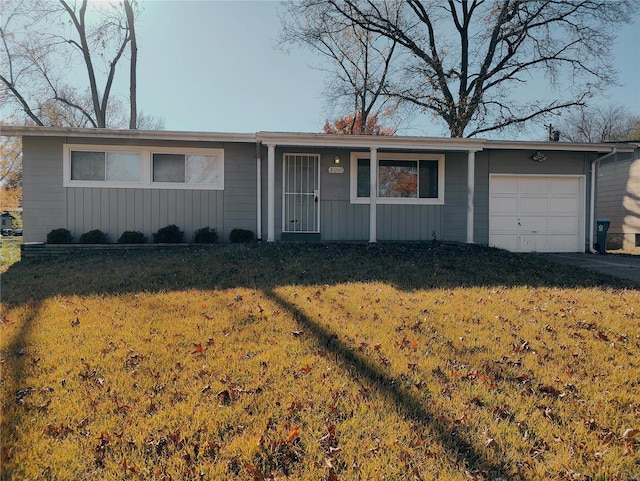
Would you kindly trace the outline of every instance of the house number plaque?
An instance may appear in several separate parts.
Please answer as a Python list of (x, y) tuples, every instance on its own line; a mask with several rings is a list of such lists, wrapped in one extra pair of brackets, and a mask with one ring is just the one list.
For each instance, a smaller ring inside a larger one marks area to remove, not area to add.
[(340, 174), (344, 173), (344, 168), (342, 167), (332, 166), (328, 168), (328, 172), (332, 174)]

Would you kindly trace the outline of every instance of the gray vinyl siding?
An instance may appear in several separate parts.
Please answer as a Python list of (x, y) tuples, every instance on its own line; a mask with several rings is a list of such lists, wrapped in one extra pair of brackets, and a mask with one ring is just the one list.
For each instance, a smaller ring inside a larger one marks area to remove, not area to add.
[[(24, 155), (24, 229), (25, 241), (45, 241), (47, 233), (55, 228), (63, 227), (70, 230), (76, 242), (82, 233), (98, 228), (108, 234), (108, 242), (116, 242), (122, 233), (127, 230), (140, 231), (152, 242), (152, 234), (160, 228), (175, 223), (185, 234), (185, 242), (191, 242), (193, 233), (197, 229), (208, 226), (218, 231), (220, 241), (227, 241), (231, 230), (236, 227), (254, 230), (257, 204), (256, 193), (255, 145), (249, 144), (192, 142), (188, 143), (166, 142), (140, 143), (116, 142), (107, 140), (30, 138), (25, 138)], [(225, 148), (224, 172), (225, 190), (147, 189), (100, 187), (63, 187), (63, 143), (110, 145), (139, 145), (165, 147), (204, 148)]]
[[(608, 233), (613, 234), (631, 234), (640, 233), (640, 148), (633, 154), (619, 154), (612, 159), (608, 159), (602, 162), (598, 169), (597, 184), (597, 202), (596, 211), (597, 217), (608, 218), (611, 222)], [(635, 237), (632, 243), (635, 244)]]
[(66, 227), (65, 203), (65, 194), (63, 186), (62, 141), (58, 139), (33, 137), (23, 137), (23, 232), (25, 242), (32, 242), (45, 241), (47, 233), (56, 228)]

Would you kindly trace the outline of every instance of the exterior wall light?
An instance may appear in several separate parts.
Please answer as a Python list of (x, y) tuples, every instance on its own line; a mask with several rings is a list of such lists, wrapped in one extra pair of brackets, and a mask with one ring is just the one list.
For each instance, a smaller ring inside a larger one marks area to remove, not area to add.
[(334, 164), (338, 165), (339, 163), (340, 165), (341, 160), (339, 156), (335, 156), (334, 160)]
[(531, 158), (536, 161), (539, 162), (541, 162), (547, 160), (547, 156), (544, 153), (540, 152), (536, 152)]

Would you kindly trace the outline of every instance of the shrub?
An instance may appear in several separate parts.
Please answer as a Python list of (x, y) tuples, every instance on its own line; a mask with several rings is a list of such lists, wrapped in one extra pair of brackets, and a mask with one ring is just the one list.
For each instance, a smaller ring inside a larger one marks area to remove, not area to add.
[(247, 243), (252, 242), (255, 238), (255, 234), (251, 230), (235, 228), (230, 233), (229, 240), (233, 243)]
[(141, 244), (146, 243), (146, 238), (142, 232), (136, 231), (125, 231), (120, 237), (117, 242), (123, 244)]
[(66, 244), (71, 243), (73, 238), (70, 231), (64, 228), (57, 228), (59, 229), (54, 229), (47, 234), (47, 243), (52, 244)]
[(103, 244), (107, 242), (107, 234), (106, 234), (98, 229), (95, 229), (82, 234), (79, 239), (79, 243), (84, 244)]
[(202, 228), (195, 231), (193, 239), (193, 243), (217, 243), (218, 235), (216, 229), (213, 229), (207, 226)]
[(159, 229), (157, 232), (153, 233), (153, 239), (154, 243), (183, 243), (183, 232), (179, 230), (178, 226), (174, 225), (169, 225)]

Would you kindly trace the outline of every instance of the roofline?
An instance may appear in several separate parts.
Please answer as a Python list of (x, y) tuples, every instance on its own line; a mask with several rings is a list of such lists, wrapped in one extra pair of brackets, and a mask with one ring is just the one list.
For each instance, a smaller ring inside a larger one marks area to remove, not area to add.
[(469, 138), (444, 138), (405, 136), (345, 135), (316, 133), (291, 133), (281, 132), (233, 133), (198, 132), (191, 131), (135, 130), (30, 126), (0, 125), (0, 135), (8, 137), (68, 137), (105, 139), (164, 140), (255, 143), (260, 142), (267, 145), (313, 147), (336, 147), (360, 149), (391, 149), (457, 151), (474, 152), (488, 149), (507, 150), (569, 151), (606, 153), (616, 151), (622, 153), (633, 152), (637, 145), (633, 143), (585, 143), (530, 141), (504, 141)]
[(56, 137), (101, 138), (146, 140), (175, 140), (192, 141), (245, 142), (254, 143), (256, 139), (256, 134), (230, 133), (196, 132), (192, 131), (128, 130), (104, 128), (45, 127), (41, 126), (25, 126), (3, 125), (0, 129), (0, 135), (10, 137), (14, 136), (29, 137), (33, 136)]

